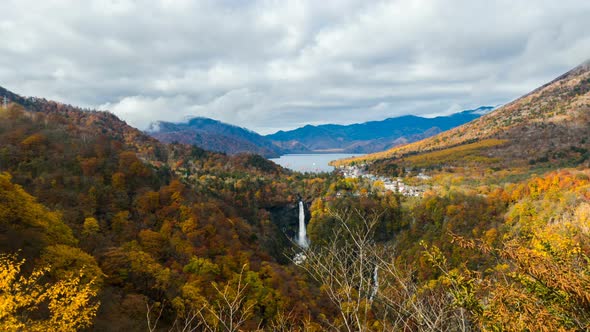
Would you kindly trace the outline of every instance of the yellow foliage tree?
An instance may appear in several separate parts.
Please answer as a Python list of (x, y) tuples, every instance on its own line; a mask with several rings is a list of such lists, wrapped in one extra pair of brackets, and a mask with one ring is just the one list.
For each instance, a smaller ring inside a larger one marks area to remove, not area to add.
[(96, 234), (100, 229), (100, 227), (98, 221), (93, 217), (86, 217), (83, 226), (82, 234), (86, 236), (90, 236)]
[[(11, 176), (7, 173), (0, 173), (0, 225), (14, 230), (20, 234), (26, 229), (29, 232), (27, 236), (32, 240), (33, 236), (36, 243), (45, 244), (61, 243), (71, 245), (75, 245), (77, 241), (74, 237), (71, 229), (60, 220), (59, 214), (50, 211), (42, 205), (36, 202), (35, 198), (24, 191), (22, 187), (11, 182)], [(0, 235), (0, 240), (5, 241), (5, 243), (0, 242), (5, 249), (7, 243), (16, 241), (19, 238), (4, 238)]]
[(64, 279), (51, 283), (41, 283), (42, 279), (50, 268), (36, 269), (28, 276), (23, 275), (21, 268), (25, 261), (17, 259), (15, 255), (2, 254), (0, 258), (0, 325), (3, 331), (74, 331), (91, 326), (100, 302), (94, 300), (98, 292), (93, 286), (94, 280), (84, 284), (83, 279), (84, 275), (83, 270)]

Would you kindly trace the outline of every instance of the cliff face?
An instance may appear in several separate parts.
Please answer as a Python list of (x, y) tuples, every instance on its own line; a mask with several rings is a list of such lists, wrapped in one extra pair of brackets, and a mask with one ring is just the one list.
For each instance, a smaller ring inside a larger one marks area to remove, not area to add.
[[(276, 228), (277, 234), (268, 245), (267, 250), (271, 249), (273, 256), (278, 260), (282, 262), (287, 262), (288, 260), (285, 254), (291, 254), (286, 250), (292, 247), (298, 234), (299, 212), (299, 207), (298, 202), (294, 202), (288, 205), (272, 207), (267, 210), (270, 212), (271, 221)], [(311, 214), (309, 209), (311, 202), (304, 202), (305, 220), (307, 226), (311, 218)]]

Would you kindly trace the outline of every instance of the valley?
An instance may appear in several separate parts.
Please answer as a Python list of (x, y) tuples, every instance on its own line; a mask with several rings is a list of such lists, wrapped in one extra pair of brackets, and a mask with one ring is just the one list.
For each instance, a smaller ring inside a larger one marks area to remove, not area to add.
[(349, 0), (345, 1), (71, 0), (0, 0), (0, 286), (0, 332), (554, 332), (590, 331), (590, 11), (590, 1)]
[[(332, 172), (297, 172), (266, 159), (284, 153), (286, 149), (249, 130), (198, 117), (184, 124), (159, 122), (148, 134), (129, 125), (110, 112), (91, 110), (41, 98), (21, 96), (0, 87), (6, 102), (0, 110), (0, 276), (0, 329), (8, 331), (421, 331), (584, 331), (590, 326), (590, 140), (590, 62), (586, 62), (512, 102), (462, 124), (451, 121), (449, 128), (430, 131), (433, 119), (405, 119), (413, 123), (429, 122), (408, 132), (422, 131), (388, 150), (332, 161)], [(362, 125), (303, 127), (311, 141), (318, 136), (316, 147), (290, 137), (295, 133), (279, 132), (272, 140), (313, 149), (328, 149), (316, 130), (352, 131)]]

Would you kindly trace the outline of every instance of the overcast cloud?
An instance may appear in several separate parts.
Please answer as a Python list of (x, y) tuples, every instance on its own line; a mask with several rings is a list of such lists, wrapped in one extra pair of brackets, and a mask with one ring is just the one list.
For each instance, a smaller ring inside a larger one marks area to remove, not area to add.
[(590, 58), (590, 0), (506, 0), (498, 1), (476, 0), (330, 1), (150, 0), (1, 0), (0, 5), (0, 85), (22, 95), (44, 97), (76, 105), (109, 110), (141, 130), (154, 120), (178, 121), (195, 116), (206, 116), (266, 133), (308, 124), (360, 122), (407, 114), (434, 116), (465, 109), (508, 102)]

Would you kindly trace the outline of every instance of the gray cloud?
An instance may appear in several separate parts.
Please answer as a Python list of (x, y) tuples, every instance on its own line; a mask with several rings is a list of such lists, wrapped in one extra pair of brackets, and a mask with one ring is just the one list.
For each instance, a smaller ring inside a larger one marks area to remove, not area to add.
[(347, 123), (381, 119), (404, 114), (437, 115), (486, 104), (505, 103), (559, 75), (590, 57), (590, 2), (577, 0), (470, 1), (466, 0), (329, 1), (149, 0), (44, 0), (4, 0), (0, 5), (0, 85), (24, 95), (40, 96), (86, 107), (106, 108), (140, 129), (157, 120), (179, 121), (194, 116), (206, 116), (267, 133), (311, 123)]

